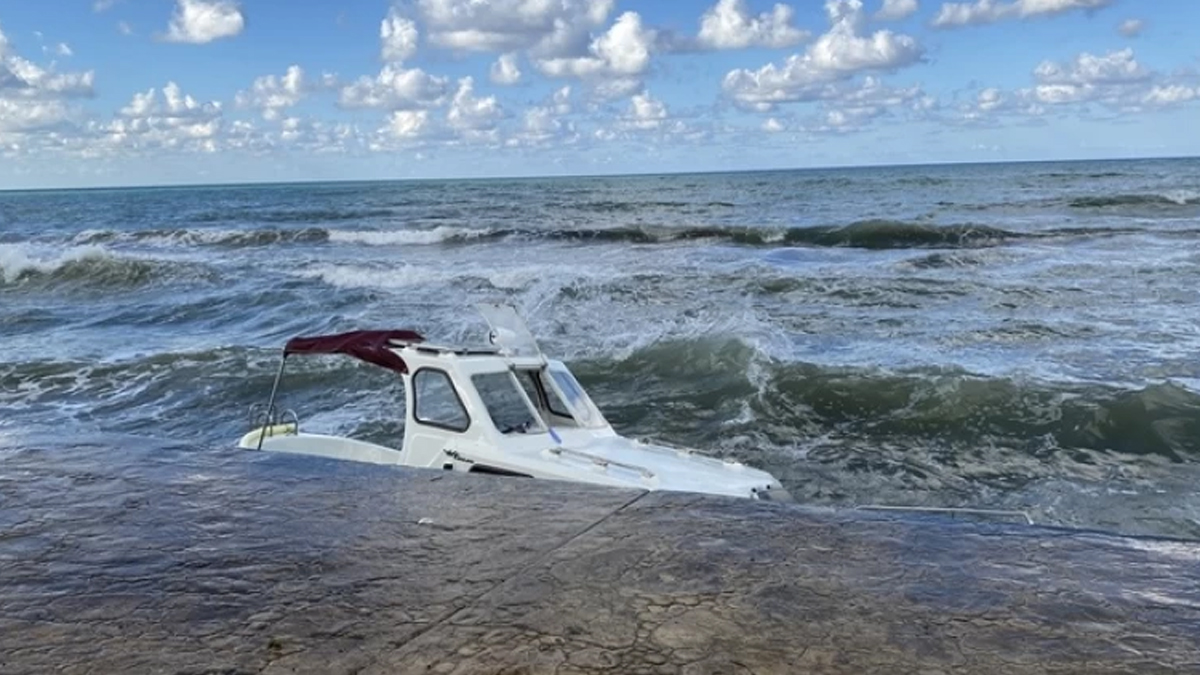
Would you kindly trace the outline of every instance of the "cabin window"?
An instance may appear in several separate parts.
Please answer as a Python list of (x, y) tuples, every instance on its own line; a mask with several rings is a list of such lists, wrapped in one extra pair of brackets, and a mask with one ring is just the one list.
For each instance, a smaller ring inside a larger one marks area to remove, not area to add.
[(560, 366), (551, 366), (548, 370), (555, 384), (565, 398), (566, 403), (574, 413), (574, 417), (581, 426), (598, 428), (606, 425), (605, 421), (599, 411), (586, 393), (570, 372)]
[(555, 389), (543, 384), (542, 388), (545, 392), (547, 402), (547, 406), (550, 412), (561, 417), (572, 417), (569, 408), (561, 399)]
[(530, 406), (514, 376), (509, 372), (500, 372), (479, 374), (472, 376), (472, 381), (488, 413), (497, 429), (503, 434), (539, 432), (544, 429), (535, 412)]
[(539, 410), (546, 410), (551, 414), (569, 422), (558, 421), (557, 423), (574, 425), (574, 419), (568, 407), (562, 401), (555, 390), (547, 385), (540, 372), (535, 370), (525, 370), (520, 372), (519, 379), (528, 396), (535, 404)]
[(466, 431), (470, 424), (469, 416), (458, 395), (448, 375), (443, 371), (432, 369), (422, 369), (416, 372), (412, 379), (415, 402), (414, 417), (418, 422), (458, 432)]

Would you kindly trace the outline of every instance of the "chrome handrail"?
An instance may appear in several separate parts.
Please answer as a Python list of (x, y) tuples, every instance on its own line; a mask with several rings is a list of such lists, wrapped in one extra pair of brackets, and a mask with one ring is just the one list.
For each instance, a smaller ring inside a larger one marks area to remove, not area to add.
[[(277, 434), (276, 427), (283, 426), (282, 434), (286, 435), (299, 434), (300, 428), (298, 415), (293, 409), (287, 409), (280, 411), (274, 405), (260, 404), (251, 404), (248, 414), (251, 431), (258, 431), (259, 444), (257, 448), (261, 449), (261, 444), (268, 436), (273, 437)], [(291, 429), (286, 428), (290, 425)]]
[(547, 449), (551, 453), (559, 456), (566, 454), (572, 455), (589, 460), (593, 463), (606, 468), (610, 465), (638, 472), (644, 479), (652, 479), (656, 475), (653, 471), (641, 466), (613, 460), (589, 453), (568, 448), (560, 448), (556, 447)]
[(275, 424), (277, 412), (274, 406), (260, 403), (256, 403), (249, 406), (248, 414), (250, 429), (264, 428)]
[(298, 414), (292, 409), (286, 409), (280, 413), (277, 423), (285, 425), (289, 423), (289, 419), (293, 427), (294, 433), (299, 434), (300, 428)]
[(666, 441), (657, 440), (646, 437), (640, 437), (635, 440), (642, 445), (647, 451), (686, 457), (690, 459), (703, 462), (713, 466), (734, 468), (745, 467), (740, 461), (706, 455), (693, 448)]

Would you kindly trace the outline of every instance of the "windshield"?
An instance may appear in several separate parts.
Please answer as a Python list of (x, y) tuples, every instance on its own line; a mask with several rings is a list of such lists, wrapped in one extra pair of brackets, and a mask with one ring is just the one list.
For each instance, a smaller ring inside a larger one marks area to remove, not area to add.
[(582, 387), (566, 367), (559, 363), (551, 363), (547, 370), (566, 404), (571, 409), (572, 415), (581, 426), (594, 428), (606, 426), (607, 422)]
[(538, 433), (546, 431), (535, 410), (531, 408), (520, 386), (511, 372), (505, 371), (473, 375), (471, 379), (495, 427), (503, 434), (522, 433)]

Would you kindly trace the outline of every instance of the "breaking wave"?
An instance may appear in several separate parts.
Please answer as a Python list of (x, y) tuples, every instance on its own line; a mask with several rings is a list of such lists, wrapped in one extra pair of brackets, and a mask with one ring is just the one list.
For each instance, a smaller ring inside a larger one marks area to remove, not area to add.
[(780, 229), (744, 227), (625, 227), (548, 230), (511, 228), (477, 229), (442, 227), (429, 230), (410, 230), (379, 232), (332, 232), (330, 238), (334, 241), (381, 245), (420, 244), (463, 244), (515, 238), (584, 243), (658, 244), (695, 241), (715, 241), (744, 246), (776, 246), (799, 245), (885, 249), (932, 247), (969, 247), (993, 244), (1008, 239), (1020, 238), (1024, 235), (992, 227), (973, 225), (950, 225), (940, 226), (872, 219), (841, 226), (823, 226)]
[(158, 229), (134, 231), (100, 230), (86, 230), (72, 238), (72, 243), (80, 245), (119, 243), (132, 243), (167, 246), (205, 246), (237, 248), (300, 243), (321, 243), (330, 240), (330, 230), (314, 227), (299, 229), (257, 229), (253, 230), (195, 229)]
[(1101, 209), (1105, 208), (1146, 206), (1169, 207), (1187, 206), (1200, 204), (1200, 192), (1188, 190), (1174, 190), (1161, 193), (1104, 195), (1081, 197), (1072, 200), (1068, 203), (1072, 208), (1085, 209)]
[[(1100, 227), (1071, 227), (1033, 232), (1017, 232), (996, 227), (972, 224), (943, 225), (885, 220), (864, 220), (848, 224), (784, 228), (721, 226), (674, 227), (648, 226), (560, 229), (512, 228), (480, 228), (446, 225), (436, 227), (383, 230), (355, 230), (312, 227), (296, 229), (272, 228), (243, 230), (219, 229), (86, 230), (68, 240), (74, 246), (119, 245), (243, 248), (289, 245), (332, 244), (387, 247), (484, 244), (504, 240), (521, 240), (574, 243), (655, 245), (694, 242), (723, 243), (736, 246), (755, 247), (791, 246), (877, 250), (910, 249), (964, 249), (994, 246), (1016, 241), (1051, 238), (1104, 237), (1141, 234), (1192, 235), (1195, 230)], [(1115, 198), (1095, 198), (1096, 202), (1128, 203)]]
[(146, 285), (168, 277), (180, 270), (179, 264), (131, 258), (115, 255), (106, 249), (95, 245), (72, 248), (60, 253), (44, 256), (33, 254), (22, 245), (0, 244), (0, 287), (34, 287), (75, 286), (93, 289), (134, 287)]
[(445, 243), (459, 243), (477, 240), (495, 239), (506, 235), (485, 229), (476, 229), (448, 226), (440, 226), (432, 229), (414, 229), (379, 231), (357, 231), (333, 230), (328, 233), (329, 240), (333, 242), (384, 246), (407, 245), (427, 245)]
[(428, 229), (352, 230), (319, 228), (287, 229), (276, 228), (241, 230), (211, 229), (158, 229), (137, 231), (87, 230), (73, 237), (71, 243), (82, 246), (125, 243), (166, 246), (254, 247), (293, 244), (315, 244), (330, 243), (373, 246), (460, 245), (515, 239), (585, 243), (663, 244), (694, 241), (712, 241), (744, 246), (781, 246), (798, 245), (874, 249), (979, 247), (1030, 236), (993, 227), (977, 225), (938, 225), (882, 220), (866, 220), (843, 225), (783, 228), (710, 226), (706, 227), (662, 227), (648, 226), (564, 229), (508, 228), (476, 228), (446, 225)]
[[(585, 385), (598, 389), (593, 398), (617, 399), (617, 421), (642, 434), (662, 430), (693, 443), (709, 437), (754, 432), (774, 447), (794, 447), (833, 437), (860, 441), (870, 448), (899, 443), (908, 448), (936, 448), (945, 471), (953, 473), (964, 459), (960, 454), (987, 448), (1012, 455), (1005, 464), (1030, 468), (1038, 463), (1069, 461), (1086, 467), (1105, 461), (1119, 464), (1135, 457), (1150, 457), (1169, 462), (1200, 462), (1200, 394), (1175, 383), (1156, 383), (1134, 390), (1096, 384), (1069, 384), (979, 376), (952, 369), (889, 372), (781, 361), (767, 357), (739, 339), (672, 339), (641, 348), (624, 359), (593, 359), (575, 368)], [(647, 396), (662, 403), (651, 410), (641, 405)], [(679, 411), (696, 411), (683, 421)]]

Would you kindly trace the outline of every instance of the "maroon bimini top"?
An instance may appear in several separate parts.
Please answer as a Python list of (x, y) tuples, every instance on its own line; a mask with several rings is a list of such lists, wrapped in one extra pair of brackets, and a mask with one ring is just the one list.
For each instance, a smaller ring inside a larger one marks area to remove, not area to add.
[(411, 330), (360, 330), (337, 334), (307, 337), (299, 337), (289, 340), (284, 347), (285, 356), (291, 354), (342, 354), (351, 356), (372, 364), (403, 374), (407, 372), (407, 364), (389, 348), (390, 341), (424, 342), (423, 336)]

